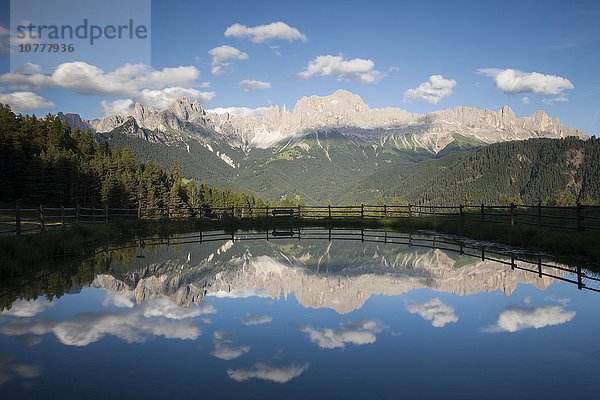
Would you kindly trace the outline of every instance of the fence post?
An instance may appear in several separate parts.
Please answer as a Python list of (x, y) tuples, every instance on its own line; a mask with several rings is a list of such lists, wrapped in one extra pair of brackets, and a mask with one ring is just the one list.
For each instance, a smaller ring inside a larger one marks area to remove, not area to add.
[(96, 222), (95, 221), (95, 206), (96, 205), (92, 204), (92, 223)]
[(460, 221), (461, 223), (464, 222), (464, 213), (463, 206), (461, 203), (459, 206), (460, 217)]
[(15, 226), (16, 234), (16, 235), (20, 235), (21, 233), (21, 220), (20, 211), (20, 207), (17, 203), (15, 210), (15, 222), (16, 228)]
[(384, 218), (387, 218), (388, 214), (387, 210), (387, 206), (388, 205), (384, 204)]
[(577, 229), (581, 230), (583, 229), (582, 220), (583, 219), (581, 213), (582, 207), (581, 203), (577, 202)]
[(301, 218), (301, 207), (300, 203), (297, 207), (297, 217), (300, 218)]
[(328, 216), (330, 220), (332, 217), (331, 208), (331, 204), (328, 204)]
[(537, 212), (537, 219), (538, 227), (542, 226), (541, 225), (542, 215), (542, 205), (541, 201), (538, 201)]
[(364, 204), (361, 204), (361, 218), (364, 218)]
[(483, 202), (481, 205), (481, 222), (484, 222), (485, 220), (485, 206)]
[(510, 211), (511, 225), (515, 225), (515, 205), (516, 204), (512, 203), (510, 205)]
[(269, 216), (269, 207), (267, 204), (266, 209), (266, 217), (268, 220)]
[(108, 223), (109, 216), (109, 212), (108, 205), (105, 205), (105, 211), (104, 209), (105, 219), (105, 223)]
[(41, 205), (39, 207), (39, 217), (40, 229), (41, 231), (45, 231), (45, 224), (44, 211), (44, 207), (45, 206)]
[(64, 227), (65, 225), (65, 211), (64, 206), (61, 205), (61, 226)]
[(408, 206), (408, 217), (411, 218), (412, 218), (412, 207), (410, 203)]
[(80, 207), (78, 203), (76, 206), (76, 211), (75, 209), (76, 214), (75, 217), (76, 221), (76, 225), (79, 225), (80, 221)]
[(233, 219), (235, 216), (235, 207), (236, 206), (232, 205), (231, 210), (231, 215)]

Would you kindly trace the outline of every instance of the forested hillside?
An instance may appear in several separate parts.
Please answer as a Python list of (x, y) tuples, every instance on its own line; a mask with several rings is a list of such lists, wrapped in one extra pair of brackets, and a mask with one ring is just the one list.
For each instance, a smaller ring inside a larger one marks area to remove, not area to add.
[[(163, 166), (171, 166), (174, 160), (179, 160), (186, 176), (219, 186), (254, 194), (265, 199), (277, 200), (286, 197), (292, 199), (300, 198), (308, 203), (317, 204), (330, 202), (335, 203), (341, 194), (360, 179), (365, 178), (374, 173), (382, 166), (409, 164), (440, 156), (423, 149), (415, 150), (399, 150), (389, 146), (375, 148), (363, 142), (347, 138), (335, 131), (307, 134), (301, 143), (288, 145), (284, 143), (280, 147), (265, 149), (253, 149), (247, 153), (222, 143), (211, 142), (210, 149), (197, 140), (177, 141), (166, 144), (153, 142), (126, 134), (121, 128), (110, 133), (99, 135), (113, 145), (131, 148), (137, 158), (141, 160), (155, 160)], [(225, 154), (234, 161), (235, 168), (221, 159), (217, 154)], [(465, 151), (465, 147), (457, 145), (445, 150), (448, 152)]]
[(358, 183), (342, 197), (342, 202), (366, 201), (375, 198), (389, 199), (396, 196), (414, 203), (439, 204), (464, 204), (495, 203), (511, 201), (531, 204), (540, 201), (549, 204), (573, 204), (577, 201), (592, 203), (600, 198), (600, 140), (595, 138), (584, 141), (576, 138), (560, 139), (534, 139), (494, 144), (466, 154), (454, 154), (438, 160), (431, 160), (411, 165), (383, 169)]
[(9, 108), (0, 104), (0, 203), (13, 205), (17, 202), (23, 205), (80, 205), (85, 206), (136, 207), (139, 203), (143, 207), (163, 207), (168, 205), (179, 208), (207, 206), (262, 205), (262, 200), (240, 192), (199, 185), (194, 181), (185, 182), (180, 162), (174, 162), (170, 172), (154, 161), (138, 162), (130, 149), (116, 146), (109, 147), (108, 142), (97, 142), (91, 133), (77, 129), (71, 130), (57, 117), (49, 116), (43, 119), (27, 116), (16, 116)]
[(169, 145), (153, 143), (116, 132), (95, 137), (92, 133), (69, 128), (57, 117), (39, 118), (15, 115), (9, 108), (0, 105), (0, 204), (85, 205), (108, 205), (112, 207), (162, 207), (168, 205), (179, 207), (261, 205), (258, 196), (276, 201), (286, 197), (298, 202), (344, 204), (352, 203), (399, 202), (434, 204), (524, 203), (573, 204), (577, 201), (591, 203), (600, 199), (600, 140), (593, 138), (584, 141), (576, 138), (558, 139), (535, 139), (494, 144), (468, 152), (454, 153), (442, 157), (420, 153), (391, 153), (388, 161), (386, 149), (366, 149), (334, 132), (306, 138), (300, 146), (288, 146), (279, 150), (257, 149), (244, 153), (228, 146), (212, 147), (195, 140)]

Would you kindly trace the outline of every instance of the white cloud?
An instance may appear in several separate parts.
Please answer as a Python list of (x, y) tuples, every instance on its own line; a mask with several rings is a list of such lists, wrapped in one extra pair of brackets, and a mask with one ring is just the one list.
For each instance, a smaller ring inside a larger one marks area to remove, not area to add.
[(197, 100), (203, 104), (211, 101), (216, 96), (215, 92), (203, 92), (192, 88), (174, 87), (168, 87), (170, 88), (158, 89), (145, 89), (141, 91), (138, 96), (138, 101), (146, 105), (157, 108), (164, 108), (183, 97), (187, 97), (192, 100)]
[(237, 358), (251, 350), (251, 346), (235, 346), (231, 344), (233, 341), (233, 334), (227, 332), (221, 331), (215, 331), (213, 334), (213, 341), (215, 346), (214, 351), (210, 353), (215, 357), (224, 360), (232, 360)]
[[(12, 33), (5, 27), (0, 24), (0, 54), (11, 54), (11, 46), (13, 47), (12, 51), (15, 51), (14, 47), (18, 46), (20, 44), (24, 44), (31, 43), (29, 44), (39, 43), (39, 42), (34, 31), (31, 36), (27, 35), (23, 38), (19, 38), (16, 34)], [(28, 25), (29, 21), (21, 21), (18, 25)]]
[(576, 312), (567, 310), (562, 306), (547, 306), (543, 307), (532, 308), (518, 307), (514, 307), (510, 308), (498, 315), (497, 324), (483, 329), (484, 332), (509, 332), (513, 333), (521, 330), (533, 328), (538, 329), (550, 326), (560, 325), (570, 321), (575, 317)]
[(17, 88), (27, 87), (37, 88), (60, 87), (78, 94), (89, 95), (104, 95), (125, 96), (136, 101), (140, 101), (154, 107), (162, 107), (181, 97), (186, 96), (193, 100), (208, 102), (215, 96), (215, 92), (205, 92), (199, 91), (194, 87), (204, 85), (196, 82), (200, 74), (199, 70), (193, 66), (166, 67), (160, 70), (154, 70), (150, 67), (142, 64), (126, 64), (112, 71), (106, 72), (96, 66), (80, 61), (59, 64), (51, 74), (41, 74), (34, 64), (29, 64), (25, 70), (0, 75), (0, 83)]
[(245, 60), (249, 58), (248, 54), (234, 47), (226, 45), (215, 47), (207, 52), (212, 56), (212, 61), (213, 65), (219, 64), (225, 61), (230, 60)]
[(376, 334), (381, 331), (381, 327), (376, 321), (368, 320), (364, 320), (351, 323), (345, 323), (340, 325), (340, 329), (335, 329), (327, 328), (321, 329), (308, 326), (303, 326), (299, 329), (308, 335), (311, 342), (323, 349), (327, 349), (344, 348), (347, 344), (362, 345), (374, 343), (377, 339)]
[(202, 334), (195, 321), (195, 317), (216, 312), (212, 306), (199, 307), (192, 309), (182, 309), (166, 298), (157, 298), (129, 309), (116, 312), (102, 312), (81, 314), (71, 319), (61, 322), (45, 320), (29, 320), (24, 322), (18, 321), (0, 327), (0, 333), (11, 336), (44, 335), (52, 332), (62, 344), (73, 346), (84, 346), (98, 341), (108, 335), (119, 338), (129, 343), (143, 343), (155, 337), (163, 337), (168, 339), (195, 340)]
[(457, 322), (459, 320), (458, 316), (454, 313), (454, 309), (450, 306), (444, 303), (437, 297), (426, 302), (421, 303), (407, 304), (406, 307), (407, 311), (413, 314), (417, 314), (427, 321), (431, 321), (432, 326), (437, 327), (443, 327), (448, 324)]
[(113, 101), (109, 101), (105, 100), (101, 101), (101, 107), (106, 115), (122, 114), (126, 115), (130, 114), (132, 110), (135, 102), (131, 99), (118, 99)]
[(215, 343), (215, 350), (210, 354), (217, 358), (228, 361), (235, 359), (246, 353), (250, 351), (250, 346), (231, 346), (226, 343), (222, 343), (218, 342), (220, 343)]
[(5, 104), (9, 104), (14, 111), (17, 112), (34, 109), (49, 108), (57, 107), (54, 103), (33, 92), (27, 91), (18, 91), (20, 92), (4, 93), (0, 93), (0, 103)]
[(522, 93), (532, 93), (558, 95), (565, 90), (573, 89), (574, 85), (568, 79), (555, 75), (549, 75), (536, 72), (527, 72), (511, 69), (484, 68), (477, 70), (477, 73), (494, 78), (496, 87), (509, 94)]
[(231, 72), (233, 71), (234, 67), (233, 63), (227, 61), (234, 60), (245, 60), (249, 58), (247, 53), (243, 52), (236, 48), (228, 45), (224, 45), (222, 46), (216, 47), (208, 51), (212, 58), (212, 73), (215, 75), (219, 75)]
[(336, 56), (330, 55), (322, 55), (317, 57), (308, 63), (306, 69), (298, 74), (298, 77), (302, 79), (308, 79), (314, 76), (337, 76), (338, 81), (342, 81), (366, 84), (371, 84), (376, 83), (385, 75), (375, 69), (375, 65), (373, 60), (357, 58), (349, 60), (345, 60), (341, 54)]
[[(40, 43), (40, 41), (37, 33), (35, 30), (27, 33), (24, 37), (19, 37), (18, 33), (13, 31), (10, 37), (10, 44), (13, 48), (13, 49), (21, 44), (31, 44)], [(18, 25), (28, 26), (28, 25), (32, 24), (32, 21), (23, 19), (19, 21)]]
[(32, 317), (42, 312), (51, 307), (55, 304), (44, 298), (39, 298), (35, 300), (23, 300), (21, 299), (17, 300), (11, 305), (10, 309), (0, 312), (0, 315), (7, 315), (19, 317)]
[(264, 316), (258, 315), (248, 314), (241, 318), (241, 322), (246, 325), (259, 325), (272, 322), (272, 317), (270, 316)]
[(40, 376), (42, 372), (42, 368), (39, 364), (34, 364), (18, 362), (12, 362), (11, 358), (4, 357), (0, 357), (0, 385), (8, 382), (15, 378), (28, 379), (34, 379)]
[(192, 318), (202, 315), (211, 314), (216, 314), (216, 309), (210, 304), (204, 304), (199, 307), (187, 308), (183, 308), (174, 303), (169, 298), (157, 298), (144, 303), (141, 307), (142, 315), (147, 318), (151, 318), (162, 317), (170, 319), (177, 320)]
[(218, 65), (212, 66), (211, 71), (213, 75), (222, 75), (228, 73), (230, 73), (234, 71), (234, 64), (232, 63), (223, 63)]
[(245, 107), (225, 107), (221, 108), (217, 108), (206, 110), (208, 112), (212, 112), (218, 114), (223, 114), (228, 113), (232, 115), (241, 116), (245, 116), (262, 117), (268, 109), (268, 107), (249, 108)]
[(282, 366), (274, 366), (261, 362), (257, 362), (253, 367), (244, 369), (229, 369), (227, 372), (230, 378), (231, 378), (238, 382), (242, 382), (251, 379), (257, 379), (266, 380), (278, 383), (285, 383), (299, 376), (309, 368), (310, 364), (306, 363), (301, 365), (297, 364), (293, 364)]
[(227, 28), (224, 34), (227, 37), (246, 38), (257, 44), (274, 40), (286, 40), (291, 42), (295, 40), (306, 42), (307, 40), (306, 36), (296, 28), (290, 26), (283, 22), (279, 21), (268, 24), (250, 27), (237, 23)]
[(17, 68), (15, 72), (25, 74), (29, 74), (42, 71), (41, 70), (41, 66), (28, 62), (27, 62), (18, 68)]
[(547, 105), (551, 106), (557, 103), (564, 103), (569, 102), (569, 99), (562, 93), (557, 96), (553, 98), (547, 99), (542, 99), (542, 102)]
[(530, 103), (530, 98), (526, 96), (523, 96), (521, 100), (522, 104), (524, 104), (529, 105)]
[(239, 83), (239, 87), (243, 88), (246, 91), (250, 91), (271, 88), (271, 84), (268, 82), (257, 80), (243, 80)]
[(432, 104), (437, 104), (442, 99), (452, 94), (453, 89), (456, 85), (456, 81), (452, 79), (447, 79), (440, 75), (431, 75), (427, 81), (422, 83), (416, 88), (405, 91), (403, 100), (406, 102), (416, 100), (428, 102)]

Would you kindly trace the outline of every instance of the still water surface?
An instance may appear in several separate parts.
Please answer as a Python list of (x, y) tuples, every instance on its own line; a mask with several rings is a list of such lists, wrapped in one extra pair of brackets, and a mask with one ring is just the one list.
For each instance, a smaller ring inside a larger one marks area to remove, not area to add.
[(148, 239), (103, 252), (77, 265), (26, 284), (5, 280), (0, 283), (3, 310), (0, 315), (0, 397), (4, 399), (211, 398), (242, 399), (338, 399), (507, 398), (534, 399), (597, 398), (600, 388), (600, 299), (593, 273), (534, 255), (520, 253), (514, 258), (458, 245), (431, 236), (394, 234), (374, 231), (306, 229), (288, 232), (210, 232), (182, 235), (166, 240)]

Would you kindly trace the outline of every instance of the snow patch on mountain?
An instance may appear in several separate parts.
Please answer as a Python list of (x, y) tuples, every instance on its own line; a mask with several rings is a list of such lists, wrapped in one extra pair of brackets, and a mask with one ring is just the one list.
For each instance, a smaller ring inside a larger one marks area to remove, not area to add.
[(216, 155), (233, 168), (236, 168), (236, 165), (233, 159), (224, 153), (220, 153), (218, 150), (216, 153)]

